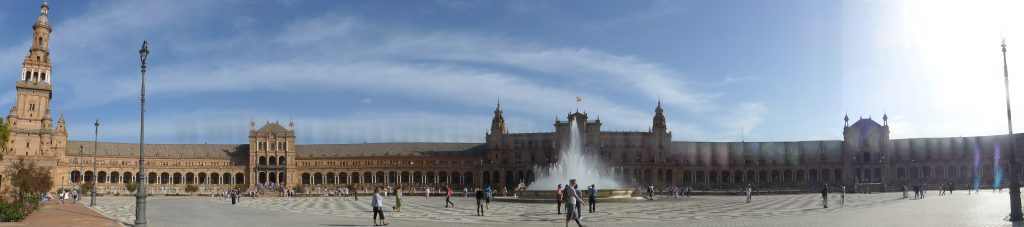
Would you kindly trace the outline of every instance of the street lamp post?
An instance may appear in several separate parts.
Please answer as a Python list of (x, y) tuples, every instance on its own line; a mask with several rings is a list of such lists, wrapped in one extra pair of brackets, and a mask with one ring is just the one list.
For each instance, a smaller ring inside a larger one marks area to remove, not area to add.
[(137, 182), (138, 187), (136, 195), (136, 214), (135, 227), (145, 227), (147, 222), (146, 217), (146, 183), (145, 179), (144, 156), (144, 124), (145, 102), (145, 82), (146, 64), (147, 56), (149, 52), (148, 47), (148, 42), (144, 40), (142, 47), (139, 52), (141, 63), (141, 79), (140, 120), (140, 141), (139, 164), (139, 169), (136, 182)]
[(96, 188), (96, 182), (98, 182), (97, 177), (98, 177), (97, 172), (97, 166), (96, 157), (97, 153), (98, 131), (99, 124), (98, 119), (97, 119), (94, 125), (95, 125), (95, 136), (94, 143), (93, 162), (94, 184), (93, 182), (90, 192), (91, 190), (91, 195), (90, 206), (94, 206), (95, 204)]
[(75, 188), (75, 192), (77, 192), (72, 199), (72, 203), (75, 204), (78, 199), (82, 196), (80, 191), (81, 187), (81, 185), (85, 182), (84, 179), (84, 173), (82, 165), (82, 159), (81, 155), (85, 154), (84, 153), (84, 144), (80, 146), (80, 150), (79, 157), (76, 158), (78, 163), (78, 166), (76, 170), (79, 170), (80, 175), (79, 177), (81, 178), (78, 185), (79, 187)]
[(1007, 114), (1009, 137), (1009, 159), (1010, 186), (1011, 210), (1009, 221), (1020, 221), (1024, 220), (1024, 214), (1021, 209), (1020, 184), (1017, 178), (1018, 173), (1015, 150), (1015, 140), (1012, 127), (1009, 90), (1008, 71), (1006, 60), (1006, 49), (1005, 36), (1001, 45), (1003, 54), (1004, 66), (1004, 74), (1007, 105)]

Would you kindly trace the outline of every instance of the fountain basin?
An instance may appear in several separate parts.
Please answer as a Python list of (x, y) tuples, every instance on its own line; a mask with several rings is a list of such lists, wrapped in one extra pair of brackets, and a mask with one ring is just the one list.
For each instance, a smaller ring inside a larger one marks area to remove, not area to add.
[[(507, 202), (534, 203), (556, 203), (556, 190), (524, 190), (516, 193), (517, 197), (496, 197), (492, 199), (496, 201)], [(637, 197), (632, 197), (633, 189), (599, 189), (596, 198), (597, 202), (630, 202), (640, 199)], [(582, 189), (583, 195), (583, 199), (587, 199), (590, 196), (586, 189)]]

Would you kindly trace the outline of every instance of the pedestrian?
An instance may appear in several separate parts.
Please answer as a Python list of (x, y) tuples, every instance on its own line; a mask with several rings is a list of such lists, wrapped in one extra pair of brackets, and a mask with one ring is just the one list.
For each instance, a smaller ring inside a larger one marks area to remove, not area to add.
[(841, 207), (844, 207), (845, 205), (845, 199), (846, 189), (845, 185), (841, 185)]
[(450, 186), (451, 185), (446, 185), (446, 202), (445, 207), (447, 208), (450, 203), (452, 208), (453, 206), (454, 208), (454, 203), (451, 202), (450, 199), (452, 195), (452, 190)]
[(464, 197), (468, 197), (468, 187), (464, 187)]
[[(374, 226), (380, 226), (389, 225), (385, 221), (385, 219), (382, 208), (383, 204), (383, 198), (380, 192), (380, 188), (374, 188), (374, 192), (371, 199), (371, 206), (373, 210)], [(377, 220), (379, 215), (380, 222), (379, 225)]]
[(746, 203), (750, 203), (752, 199), (752, 185), (748, 184), (746, 188)]
[(564, 196), (562, 184), (558, 184), (557, 186), (556, 193), (556, 207), (558, 214), (561, 214), (562, 207), (562, 203), (564, 200)]
[(403, 195), (402, 186), (400, 185), (396, 187), (395, 196), (395, 205), (393, 208), (394, 211), (399, 213), (401, 212), (402, 204), (402, 199)]
[(904, 199), (909, 197), (908, 193), (908, 189), (906, 184), (902, 184), (903, 197)]
[(77, 189), (73, 189), (72, 191), (71, 189), (72, 195), (72, 204), (76, 204), (77, 199), (78, 201), (79, 194)]
[[(580, 198), (582, 200), (583, 197), (582, 192), (582, 191), (578, 189), (578, 185), (574, 184), (573, 186), (574, 192), (575, 190), (576, 197)], [(581, 209), (582, 202), (578, 203), (576, 203), (576, 215), (579, 217), (577, 218), (582, 218), (582, 214)]]
[(648, 198), (649, 200), (653, 200), (654, 198), (654, 187), (653, 185), (649, 185), (649, 187), (647, 189)]
[(354, 185), (350, 185), (350, 187), (349, 187), (351, 192), (354, 197), (354, 200), (357, 201), (358, 201), (358, 191), (355, 187)]
[(485, 197), (485, 209), (489, 209), (489, 203), (491, 202), (491, 198), (493, 195), (493, 191), (491, 187), (489, 186), (484, 189)]
[(593, 184), (589, 186), (588, 191), (588, 195), (589, 211), (590, 213), (594, 213), (596, 209), (596, 199), (597, 191), (594, 184)]
[(61, 191), (59, 194), (60, 204), (64, 204), (65, 196), (66, 192), (65, 191)]
[(915, 194), (915, 198), (913, 199), (919, 199), (920, 197), (920, 186), (918, 185), (914, 185), (913, 188)]
[(826, 184), (821, 188), (821, 192), (823, 200), (823, 207), (825, 208), (829, 208), (827, 207), (828, 189), (828, 185)]
[(425, 197), (425, 203), (429, 198), (429, 194), (430, 196), (431, 191), (429, 187), (427, 187), (426, 186), (424, 195)]
[(385, 199), (389, 199), (389, 194), (392, 188), (390, 187), (392, 186), (387, 186), (386, 190), (384, 192), (384, 197)]
[(564, 199), (566, 212), (566, 222), (565, 226), (568, 227), (569, 222), (573, 220), (576, 222), (579, 227), (583, 227), (579, 221), (579, 216), (575, 214), (575, 209), (572, 209), (575, 207), (575, 203), (585, 203), (577, 194), (571, 185), (575, 185), (577, 179), (570, 179), (569, 183), (563, 190)]
[(686, 190), (685, 194), (687, 198), (691, 197), (692, 191), (692, 187), (688, 186), (686, 189)]
[(477, 187), (476, 192), (476, 200), (477, 208), (476, 208), (478, 216), (484, 216), (484, 204), (483, 200), (485, 199), (485, 194), (483, 190)]

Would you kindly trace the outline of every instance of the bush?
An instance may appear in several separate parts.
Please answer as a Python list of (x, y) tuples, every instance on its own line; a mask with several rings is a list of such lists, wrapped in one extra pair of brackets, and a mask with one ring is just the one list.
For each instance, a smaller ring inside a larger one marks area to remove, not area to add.
[(8, 204), (3, 202), (0, 206), (0, 221), (7, 222), (18, 221), (23, 220), (24, 216), (21, 211), (22, 206), (17, 205), (21, 203), (14, 203)]
[(197, 192), (199, 188), (198, 187), (198, 186), (191, 184), (187, 185), (186, 185), (184, 189), (185, 192), (190, 194), (193, 193)]
[(126, 182), (128, 183), (124, 183), (126, 190), (133, 193), (137, 191), (138, 190), (138, 186), (136, 183), (132, 182)]
[(91, 191), (91, 190), (93, 187), (93, 182), (89, 181), (89, 182), (82, 183), (80, 186), (79, 196), (90, 195)]

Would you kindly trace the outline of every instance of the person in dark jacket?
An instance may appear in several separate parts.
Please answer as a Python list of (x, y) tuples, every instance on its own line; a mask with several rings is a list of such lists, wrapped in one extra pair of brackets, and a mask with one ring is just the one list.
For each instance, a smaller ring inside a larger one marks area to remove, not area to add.
[(476, 191), (476, 195), (477, 213), (480, 216), (484, 216), (484, 204), (485, 194), (483, 190), (477, 187)]
[(826, 184), (822, 187), (821, 192), (823, 200), (823, 206), (824, 208), (828, 208), (827, 204), (828, 192), (828, 185)]

